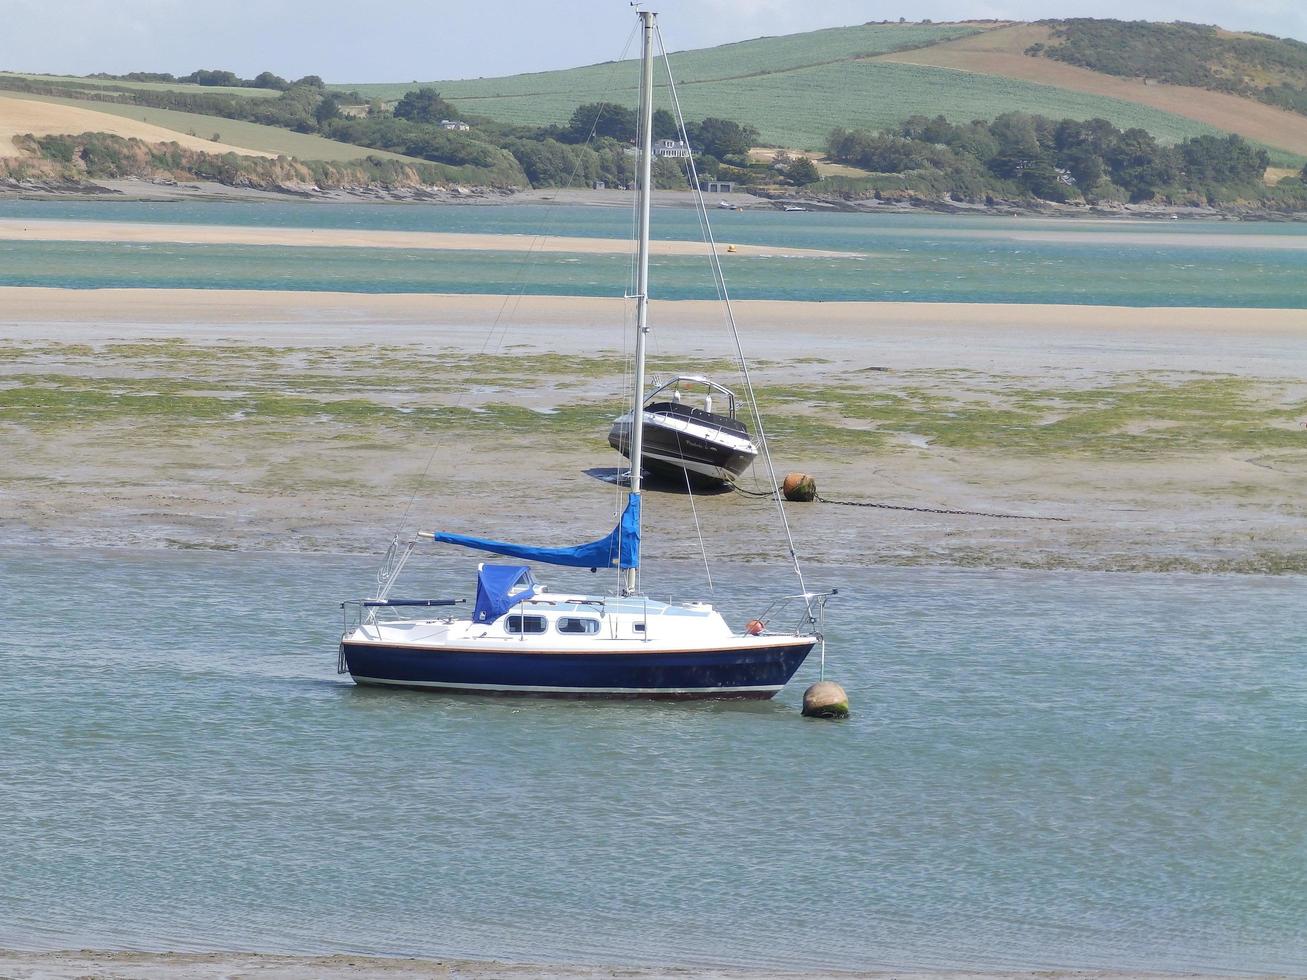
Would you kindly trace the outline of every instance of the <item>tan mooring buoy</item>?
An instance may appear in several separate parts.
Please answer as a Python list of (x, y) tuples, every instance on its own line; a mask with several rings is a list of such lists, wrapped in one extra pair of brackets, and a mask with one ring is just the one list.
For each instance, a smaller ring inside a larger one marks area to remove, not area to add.
[(804, 717), (831, 719), (843, 719), (849, 716), (848, 696), (841, 686), (831, 681), (820, 681), (810, 686), (804, 693), (802, 711)]
[(737, 250), (736, 246), (732, 244), (727, 246), (727, 253), (735, 253)]
[(786, 475), (782, 485), (782, 492), (786, 500), (794, 502), (810, 502), (816, 499), (817, 493), (815, 481), (812, 477), (803, 473), (793, 472)]

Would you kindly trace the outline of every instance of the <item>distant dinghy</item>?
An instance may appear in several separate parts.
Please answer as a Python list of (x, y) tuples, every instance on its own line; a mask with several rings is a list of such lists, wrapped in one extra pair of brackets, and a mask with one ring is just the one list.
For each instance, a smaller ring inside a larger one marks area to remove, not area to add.
[[(736, 416), (736, 395), (729, 389), (703, 376), (678, 376), (650, 393), (643, 403), (644, 435), (642, 449), (643, 468), (655, 475), (682, 484), (688, 478), (692, 486), (714, 488), (736, 481), (748, 468), (759, 453), (745, 426)], [(628, 412), (614, 421), (608, 436), (609, 444), (629, 459), (632, 414)]]

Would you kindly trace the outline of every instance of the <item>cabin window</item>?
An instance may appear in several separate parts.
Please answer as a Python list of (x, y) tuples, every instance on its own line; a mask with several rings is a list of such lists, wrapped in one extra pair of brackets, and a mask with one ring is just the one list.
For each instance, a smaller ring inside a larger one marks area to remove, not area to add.
[(558, 632), (564, 634), (597, 634), (600, 630), (600, 623), (597, 619), (585, 617), (559, 617), (556, 626)]
[(506, 618), (505, 631), (511, 634), (542, 634), (546, 632), (546, 621), (543, 616), (527, 615), (513, 615)]
[(646, 624), (642, 623), (634, 623), (633, 626), (633, 631), (642, 634), (646, 632)]

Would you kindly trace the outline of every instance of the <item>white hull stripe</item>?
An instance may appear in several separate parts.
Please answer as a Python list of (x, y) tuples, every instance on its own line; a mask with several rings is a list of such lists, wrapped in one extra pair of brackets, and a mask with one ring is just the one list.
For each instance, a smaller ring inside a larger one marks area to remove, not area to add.
[(432, 681), (386, 679), (352, 675), (355, 681), (361, 683), (409, 687), (426, 687), (468, 690), (503, 691), (517, 691), (533, 693), (641, 694), (661, 694), (779, 692), (783, 685), (699, 687), (687, 688), (581, 687), (460, 683)]
[(703, 475), (729, 481), (735, 479), (735, 474), (723, 467), (688, 459), (682, 456), (670, 456), (645, 447), (641, 454), (647, 459), (656, 459), (681, 469), (689, 470)]

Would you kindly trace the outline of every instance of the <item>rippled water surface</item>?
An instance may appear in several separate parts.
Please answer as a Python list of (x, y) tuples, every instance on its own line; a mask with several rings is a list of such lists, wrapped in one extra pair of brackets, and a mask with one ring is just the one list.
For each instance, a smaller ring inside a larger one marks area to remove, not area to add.
[[(0, 945), (328, 950), (541, 960), (835, 966), (1083, 967), (1307, 971), (1307, 618), (1301, 579), (812, 569), (811, 584), (842, 587), (830, 634), (830, 675), (849, 688), (856, 713), (847, 723), (803, 721), (796, 705), (818, 667), (811, 661), (776, 701), (763, 704), (642, 705), (464, 698), (355, 688), (335, 675), (338, 600), (364, 592), (372, 570), (358, 558), (7, 551), (0, 566), (8, 622), (0, 703), (5, 859), (0, 865)], [(719, 569), (716, 602), (736, 621), (785, 581), (760, 568)], [(436, 560), (413, 573), (413, 590), (467, 594), (474, 565)], [(652, 591), (699, 589), (693, 567), (651, 568)]]
[[(994, 302), (1146, 306), (1307, 308), (1307, 225), (1286, 223), (1069, 221), (923, 214), (788, 213), (769, 211), (714, 212), (713, 223), (719, 242), (856, 253), (856, 257), (725, 256), (726, 271), (734, 297), (764, 300)], [(630, 256), (433, 250), (138, 243), (0, 241), (0, 285), (89, 288), (132, 287), (427, 293), (505, 293), (602, 296), (621, 295), (629, 278)], [(437, 207), (374, 205), (0, 201), (0, 217), (188, 224), (552, 235), (630, 240), (632, 222), (629, 208), (519, 205)], [(655, 257), (651, 274), (659, 299), (708, 299), (717, 296), (706, 257)], [(652, 222), (655, 238), (701, 240), (696, 214), (687, 208), (658, 208)]]

